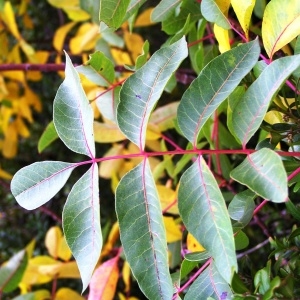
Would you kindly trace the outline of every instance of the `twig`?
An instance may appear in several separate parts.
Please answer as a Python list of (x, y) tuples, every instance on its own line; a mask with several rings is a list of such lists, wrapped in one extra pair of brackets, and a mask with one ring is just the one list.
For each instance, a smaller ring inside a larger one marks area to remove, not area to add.
[(237, 254), (237, 259), (239, 259), (245, 256), (246, 255), (250, 254), (261, 248), (267, 244), (269, 243), (269, 239), (266, 239), (266, 240), (258, 244), (254, 247), (247, 250), (241, 253)]

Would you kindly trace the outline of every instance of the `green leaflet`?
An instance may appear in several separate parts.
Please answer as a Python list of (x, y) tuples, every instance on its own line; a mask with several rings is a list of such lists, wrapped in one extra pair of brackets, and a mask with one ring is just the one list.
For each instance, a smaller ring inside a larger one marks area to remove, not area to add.
[(100, 209), (99, 198), (98, 175), (98, 167), (95, 162), (91, 167), (74, 185), (70, 192), (63, 210), (63, 227), (66, 240), (77, 262), (83, 283), (83, 291), (86, 289), (89, 283), (93, 272), (99, 258), (102, 247), (102, 239), (100, 223)]
[(42, 162), (37, 162), (23, 168), (16, 173), (13, 178), (11, 184), (11, 191), (19, 204), (26, 209), (31, 210), (36, 208), (44, 204), (50, 200), (64, 185), (77, 164), (53, 161), (46, 161)]
[(141, 289), (149, 299), (171, 299), (173, 294), (173, 287), (171, 277), (169, 273), (166, 237), (160, 204), (156, 188), (149, 165), (148, 159), (144, 159), (139, 165), (125, 175), (121, 180), (116, 190), (116, 210), (120, 228), (120, 236), (126, 258), (129, 263), (133, 273), (137, 280)]
[(151, 16), (151, 20), (154, 22), (160, 22), (170, 17), (173, 13), (177, 7), (178, 3), (179, 5), (181, 1), (179, 0), (162, 0), (153, 10)]
[(45, 149), (54, 141), (58, 138), (58, 135), (52, 120), (47, 126), (43, 133), (38, 142), (38, 149), (39, 153), (40, 153)]
[(178, 194), (178, 205), (180, 214), (184, 223), (187, 228), (211, 255), (215, 261), (216, 267), (223, 278), (230, 284), (233, 272), (237, 267), (233, 234), (230, 220), (224, 200), (217, 183), (213, 175), (203, 159), (200, 155), (193, 164), (181, 177)]
[(198, 295), (201, 295), (201, 299), (208, 299), (209, 297), (213, 297), (213, 299), (232, 299), (232, 293), (230, 288), (228, 284), (220, 274), (220, 273), (216, 267), (213, 262), (200, 274), (190, 287), (184, 299), (189, 300), (200, 299)]
[(146, 64), (142, 67), (126, 80), (121, 89), (120, 94), (120, 102), (117, 108), (117, 119), (120, 130), (122, 131), (127, 138), (137, 145), (141, 150), (144, 149), (146, 136), (146, 129), (151, 112), (156, 104), (162, 93), (165, 86), (173, 73), (177, 69), (181, 62), (187, 55), (187, 45), (185, 40), (183, 37), (181, 40), (169, 46), (162, 48), (155, 53), (153, 55)]
[(105, 54), (99, 51), (96, 51), (96, 52), (90, 55), (90, 59), (83, 65), (76, 67), (76, 70), (80, 73), (86, 76), (86, 77), (97, 85), (106, 87), (112, 85), (115, 77), (115, 73), (114, 66), (112, 62), (109, 58), (107, 58)]
[(255, 206), (254, 199), (256, 195), (255, 193), (249, 190), (246, 190), (237, 194), (236, 194), (230, 203), (228, 207), (228, 211), (231, 219), (232, 219), (238, 222), (234, 224), (234, 227), (245, 227), (250, 221), (252, 219), (253, 213)]
[(21, 280), (27, 265), (28, 259), (27, 260), (27, 255), (25, 250), (21, 250), (21, 251), (17, 253), (13, 256), (4, 264), (0, 267), (0, 293), (1, 295), (4, 290), (5, 293), (9, 293), (17, 288)]
[(241, 142), (244, 148), (249, 140), (257, 130), (262, 122), (271, 100), (291, 73), (300, 66), (300, 55), (292, 56), (280, 58), (273, 62), (268, 66), (267, 66), (258, 78), (249, 88), (234, 108), (232, 118), (232, 123), (235, 134)]
[(88, 12), (91, 16), (94, 23), (98, 23), (99, 21), (99, 9), (100, 1), (88, 0), (80, 0), (80, 8)]
[(236, 168), (231, 173), (231, 177), (235, 180), (243, 184), (262, 197), (273, 202), (283, 202), (287, 201), (288, 194), (287, 181), (287, 176), (282, 162), (278, 154), (267, 148), (263, 148), (258, 151), (247, 156), (245, 160)]
[(66, 76), (64, 81), (60, 86), (55, 97), (53, 107), (54, 112), (53, 115), (53, 121), (58, 135), (68, 148), (75, 152), (86, 155), (92, 158), (95, 156), (95, 147), (93, 133), (93, 111), (84, 92), (80, 82), (79, 76), (68, 55), (66, 53), (66, 65), (65, 72)]
[(207, 120), (217, 108), (231, 93), (249, 71), (250, 71), (257, 61), (260, 51), (258, 40), (244, 44), (222, 54), (214, 59), (202, 70), (198, 76), (184, 93), (178, 109), (178, 124), (185, 137), (196, 147), (199, 132)]
[(229, 20), (226, 17), (222, 12), (215, 0), (202, 0), (201, 5), (201, 11), (204, 17), (207, 21), (215, 23), (219, 26), (225, 29), (230, 29), (231, 27)]
[(130, 2), (130, 0), (102, 0), (100, 1), (100, 5), (99, 14), (100, 22), (104, 22), (108, 27), (112, 27), (115, 29), (119, 28), (122, 24), (127, 11), (128, 6)]

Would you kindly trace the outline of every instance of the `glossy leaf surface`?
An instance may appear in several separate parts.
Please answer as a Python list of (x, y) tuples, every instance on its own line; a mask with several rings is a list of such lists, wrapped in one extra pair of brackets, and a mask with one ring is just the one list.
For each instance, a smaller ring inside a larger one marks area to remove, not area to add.
[(180, 214), (185, 225), (188, 230), (212, 256), (221, 275), (229, 284), (231, 280), (232, 271), (237, 269), (237, 266), (232, 228), (225, 202), (215, 179), (202, 157), (198, 157), (191, 167), (182, 175), (178, 193), (178, 205)]
[(69, 148), (73, 151), (78, 153), (87, 155), (91, 158), (95, 156), (95, 148), (93, 134), (93, 111), (85, 94), (80, 81), (79, 76), (68, 55), (66, 53), (66, 65), (65, 72), (66, 76), (64, 81), (60, 86), (54, 100), (54, 108), (53, 121), (57, 132), (60, 138), (65, 144)]
[(257, 40), (232, 49), (224, 53), (213, 60), (201, 71), (199, 75), (192, 83), (186, 91), (183, 96), (178, 109), (178, 124), (185, 137), (195, 146), (197, 142), (198, 135), (202, 127), (210, 116), (217, 108), (230, 94), (240, 82), (245, 75), (250, 71), (257, 61), (260, 50)]
[(287, 185), (287, 176), (282, 162), (278, 154), (267, 148), (262, 148), (262, 149), (247, 156), (247, 158), (236, 168), (231, 173), (231, 177), (235, 180), (245, 185), (253, 191), (265, 199), (274, 202), (283, 202), (287, 201), (288, 194)]
[(42, 162), (37, 162), (23, 168), (16, 173), (13, 178), (11, 184), (11, 190), (19, 205), (29, 210), (35, 209), (49, 201), (65, 184), (71, 173), (77, 164), (63, 162), (47, 161)]
[(100, 21), (105, 23), (108, 27), (112, 27), (115, 29), (119, 28), (123, 22), (124, 17), (125, 17), (130, 0), (101, 0), (100, 2), (100, 6), (99, 11)]
[(265, 49), (269, 57), (272, 58), (274, 53), (290, 42), (300, 34), (300, 8), (299, 1), (297, 0), (281, 1), (283, 0), (273, 0), (268, 3), (265, 9), (263, 18), (262, 29), (262, 38)]
[(168, 265), (168, 258), (166, 236), (159, 199), (151, 172), (148, 160), (146, 159), (136, 167), (125, 175), (121, 180), (116, 191), (116, 208), (120, 229), (120, 235), (126, 258), (129, 263), (133, 273), (137, 280), (141, 289), (149, 299), (171, 299), (173, 294), (173, 288)]
[(244, 146), (258, 129), (267, 111), (270, 102), (281, 86), (292, 72), (300, 66), (300, 55), (297, 56), (285, 57), (278, 59), (265, 68), (264, 70), (258, 78), (249, 88), (234, 108), (232, 118), (232, 124), (235, 134)]
[(201, 295), (201, 299), (209, 299), (210, 296), (213, 299), (232, 299), (232, 293), (230, 288), (228, 284), (220, 274), (220, 273), (212, 262), (200, 275), (194, 282), (189, 289), (184, 299), (189, 300), (200, 299), (199, 294)]
[(99, 199), (98, 176), (98, 168), (97, 164), (93, 164), (89, 170), (77, 181), (70, 192), (63, 210), (63, 227), (66, 240), (75, 258), (79, 268), (83, 284), (83, 290), (85, 290), (89, 283), (93, 272), (99, 258), (102, 246), (102, 238), (100, 224), (100, 210)]
[(161, 95), (165, 86), (173, 73), (178, 67), (181, 62), (187, 55), (187, 45), (183, 37), (181, 40), (169, 46), (162, 48), (155, 53), (146, 64), (142, 67), (126, 80), (121, 89), (120, 94), (120, 102), (117, 109), (117, 118), (119, 127), (127, 138), (137, 145), (140, 149), (144, 149), (145, 143), (147, 125), (150, 114)]

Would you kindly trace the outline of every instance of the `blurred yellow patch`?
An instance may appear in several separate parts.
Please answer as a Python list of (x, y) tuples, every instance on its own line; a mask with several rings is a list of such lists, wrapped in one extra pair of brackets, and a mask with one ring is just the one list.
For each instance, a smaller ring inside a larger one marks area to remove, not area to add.
[(140, 14), (138, 16), (135, 22), (135, 27), (142, 27), (154, 25), (155, 23), (151, 21), (151, 14), (154, 8), (153, 7), (149, 7)]
[(168, 217), (164, 216), (163, 219), (166, 230), (167, 240), (168, 243), (171, 243), (179, 241), (182, 239), (182, 233), (180, 229), (180, 224), (177, 224), (173, 218), (174, 217)]

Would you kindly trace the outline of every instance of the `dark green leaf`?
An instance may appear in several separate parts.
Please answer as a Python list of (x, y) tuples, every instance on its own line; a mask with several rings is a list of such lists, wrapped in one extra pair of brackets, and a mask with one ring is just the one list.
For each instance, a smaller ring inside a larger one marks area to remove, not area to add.
[(267, 148), (263, 148), (254, 153), (250, 154), (240, 165), (231, 172), (231, 177), (235, 180), (245, 185), (253, 191), (265, 199), (274, 202), (283, 202), (287, 201), (288, 194), (287, 185), (287, 176), (282, 162), (278, 154)]
[(258, 58), (260, 50), (258, 40), (242, 45), (224, 53), (210, 62), (200, 73), (185, 92), (180, 103), (178, 110), (178, 123), (185, 137), (196, 147), (198, 136), (201, 129), (207, 120), (223, 101), (227, 98), (240, 82), (245, 75), (252, 69)]
[(187, 45), (183, 37), (181, 40), (171, 45), (158, 50), (150, 59), (146, 64), (126, 80), (120, 91), (120, 102), (117, 109), (117, 118), (120, 129), (128, 139), (137, 145), (141, 150), (144, 149), (146, 136), (146, 130), (150, 114), (156, 104), (162, 93), (166, 84), (173, 73), (178, 67), (181, 62), (187, 55)]
[(173, 294), (173, 289), (171, 277), (169, 273), (166, 237), (160, 204), (154, 180), (153, 179), (148, 160), (144, 159), (139, 165), (125, 175), (121, 180), (116, 191), (116, 208), (120, 229), (120, 236), (126, 258), (129, 263), (133, 273), (136, 278), (141, 289), (149, 299), (171, 299)]
[(213, 258), (220, 273), (229, 284), (231, 281), (232, 272), (237, 269), (237, 265), (235, 251), (233, 233), (230, 220), (225, 202), (215, 179), (202, 157), (198, 157), (191, 167), (182, 175), (180, 182), (178, 194), (178, 205), (180, 214), (187, 229), (201, 244), (210, 254)]
[(250, 87), (234, 108), (232, 123), (235, 134), (239, 139), (244, 147), (249, 140), (258, 129), (264, 118), (271, 100), (288, 77), (300, 64), (300, 55), (294, 56), (284, 57), (276, 60), (266, 67), (259, 77)]

